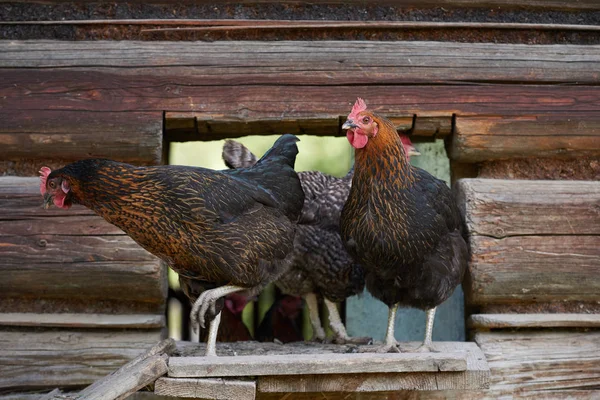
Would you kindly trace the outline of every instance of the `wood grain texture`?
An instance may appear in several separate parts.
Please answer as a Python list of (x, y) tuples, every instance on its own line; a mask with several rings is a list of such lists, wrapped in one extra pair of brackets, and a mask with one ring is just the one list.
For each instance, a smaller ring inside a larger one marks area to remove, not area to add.
[(552, 181), (530, 180), (478, 179), (463, 179), (456, 182), (457, 201), (460, 205), (470, 235), (487, 236), (500, 239), (512, 236), (537, 235), (600, 235), (600, 182), (590, 181)]
[(166, 326), (165, 317), (161, 315), (147, 314), (128, 314), (122, 315), (100, 314), (81, 314), (65, 313), (51, 314), (29, 313), (0, 313), (0, 325), (7, 326), (36, 327), (97, 328), (133, 328), (138, 329), (161, 328)]
[(500, 159), (536, 157), (569, 157), (575, 152), (579, 157), (588, 156), (598, 156), (600, 152), (600, 114), (596, 112), (582, 115), (575, 113), (567, 118), (560, 115), (529, 115), (511, 117), (493, 116), (479, 116), (473, 117), (457, 116), (455, 122), (455, 134), (452, 138), (448, 151), (451, 159), (463, 162), (477, 162)]
[[(572, 139), (549, 146), (548, 156), (571, 148), (596, 155), (599, 151), (590, 139), (572, 134), (568, 120), (575, 113), (588, 125), (587, 132), (595, 132), (600, 99), (596, 86), (600, 78), (596, 67), (600, 59), (600, 46), (472, 44), (423, 42), (321, 41), (289, 42), (137, 42), (131, 41), (89, 42), (12, 41), (0, 44), (0, 66), (9, 85), (0, 86), (0, 107), (13, 121), (10, 126), (32, 126), (37, 129), (38, 112), (45, 112), (46, 120), (58, 122), (58, 127), (41, 125), (41, 129), (60, 130), (60, 126), (81, 125), (81, 116), (91, 114), (96, 132), (113, 131), (121, 128), (103, 115), (145, 115), (166, 112), (167, 140), (210, 140), (221, 137), (288, 132), (297, 134), (340, 135), (340, 117), (345, 116), (357, 95), (366, 98), (371, 108), (393, 118), (418, 116), (413, 135), (431, 136), (432, 131), (444, 135), (451, 126), (427, 119), (441, 117), (494, 115), (515, 117), (518, 121), (486, 127), (490, 142), (480, 140), (481, 124), (474, 124), (474, 135), (465, 127), (465, 138), (457, 138), (456, 157), (471, 160), (490, 156), (490, 148), (501, 143), (502, 129), (526, 131), (539, 122), (530, 118), (551, 117)], [(18, 143), (32, 143), (30, 132), (10, 128), (5, 139), (12, 151), (21, 151)], [(460, 149), (467, 137), (475, 140), (475, 153)], [(71, 136), (61, 140), (62, 132), (55, 139), (71, 149)], [(517, 155), (523, 148), (517, 143), (508, 149)], [(533, 145), (548, 138), (527, 138)]]
[(175, 343), (173, 339), (169, 338), (162, 341), (152, 347), (115, 371), (87, 387), (78, 394), (77, 399), (82, 400), (119, 400), (127, 398), (131, 395), (147, 385), (154, 383), (154, 381), (167, 372), (167, 361), (168, 357), (175, 349)]
[(600, 327), (600, 314), (569, 314), (561, 313), (559, 314), (474, 314), (468, 317), (468, 326), (473, 329), (483, 330), (488, 329), (537, 328), (564, 328), (568, 327), (577, 328), (596, 328)]
[(539, 391), (549, 397), (553, 396), (554, 391), (565, 390), (586, 390), (597, 389), (600, 382), (600, 332), (596, 331), (579, 332), (562, 330), (552, 331), (484, 332), (476, 333), (474, 339), (485, 354), (492, 373), (490, 390), (511, 393), (518, 392), (526, 396), (529, 391)]
[(471, 304), (482, 305), (524, 302), (578, 301), (597, 301), (600, 297), (600, 237), (598, 229), (600, 218), (600, 186), (599, 182), (573, 181), (529, 181), (507, 180), (466, 179), (458, 182), (457, 200), (466, 223), (470, 238), (471, 258), (465, 285), (466, 297)]
[(162, 312), (165, 302), (167, 288), (166, 277), (166, 267), (155, 257), (143, 249), (121, 231), (82, 206), (75, 206), (68, 210), (42, 210), (38, 178), (0, 177), (0, 268), (4, 274), (0, 284), (1, 297), (84, 299), (120, 300), (155, 304), (157, 313)]
[(600, 236), (523, 236), (498, 239), (481, 236), (472, 236), (470, 240), (471, 248), (471, 259), (467, 284), (466, 296), (472, 304), (560, 301), (597, 301), (600, 297)]
[[(456, 342), (434, 342), (434, 348), (441, 352), (454, 351), (459, 348), (466, 353), (467, 370), (460, 372), (415, 372), (393, 373), (342, 373), (323, 375), (283, 376), (285, 375), (263, 376), (258, 378), (258, 393), (298, 393), (309, 392), (313, 393), (328, 392), (343, 392), (349, 395), (353, 392), (368, 394), (376, 392), (394, 392), (402, 390), (472, 390), (486, 388), (489, 384), (489, 370), (484, 356), (474, 343)], [(420, 344), (415, 343), (406, 343), (401, 345), (402, 351), (412, 351)]]
[(462, 353), (417, 353), (383, 354), (371, 353), (369, 354), (300, 354), (293, 357), (274, 355), (241, 356), (212, 358), (208, 357), (190, 357), (170, 358), (169, 363), (169, 377), (218, 377), (241, 376), (329, 374), (338, 373), (361, 373), (443, 371), (464, 371), (466, 367), (466, 355)]
[[(68, 107), (58, 105), (47, 110), (24, 111), (20, 110), (0, 111), (0, 118), (3, 122), (0, 128), (0, 158), (14, 160), (25, 158), (57, 158), (67, 160), (77, 160), (83, 158), (107, 158), (139, 164), (160, 164), (162, 155), (162, 111), (146, 112), (117, 113), (109, 112), (90, 112), (82, 113), (75, 111), (63, 110)], [(69, 84), (65, 84), (65, 90), (69, 90)], [(76, 103), (76, 98), (71, 99)], [(96, 101), (102, 100), (96, 97)]]
[(254, 400), (256, 397), (256, 383), (252, 381), (221, 379), (216, 378), (210, 379), (178, 378), (161, 378), (156, 381), (155, 388), (155, 393), (159, 395), (172, 396), (177, 396), (187, 398), (196, 398), (220, 400), (228, 400), (232, 399), (241, 400)]
[(32, 330), (24, 328), (16, 328), (0, 327), (0, 390), (7, 391), (11, 388), (21, 388), (58, 387), (65, 388), (86, 385), (112, 372), (160, 340), (162, 333), (162, 329), (146, 330), (136, 330), (66, 329), (62, 328)]

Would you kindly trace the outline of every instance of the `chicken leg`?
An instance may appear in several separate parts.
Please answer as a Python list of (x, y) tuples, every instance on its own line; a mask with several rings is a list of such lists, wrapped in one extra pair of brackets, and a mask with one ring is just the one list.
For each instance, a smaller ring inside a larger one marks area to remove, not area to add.
[(366, 337), (352, 337), (348, 336), (347, 332), (343, 323), (342, 323), (340, 315), (336, 304), (325, 298), (324, 301), (329, 313), (329, 323), (335, 335), (335, 343), (340, 344), (368, 344), (372, 343), (372, 338)]
[(218, 330), (221, 318), (221, 313), (220, 311), (210, 323), (208, 336), (205, 357), (217, 357), (216, 350), (216, 342)]
[(325, 341), (326, 335), (321, 323), (319, 315), (317, 298), (315, 293), (309, 293), (304, 296), (309, 313), (309, 316), (313, 330), (313, 335), (312, 340), (321, 341)]
[(193, 305), (190, 315), (191, 322), (194, 330), (197, 334), (199, 326), (200, 327), (205, 329), (206, 321), (205, 315), (210, 306), (214, 312), (215, 301), (222, 297), (232, 293), (247, 290), (247, 288), (233, 285), (226, 285), (224, 286), (202, 292)]
[(425, 336), (423, 344), (414, 351), (418, 352), (436, 352), (432, 348), (432, 335), (436, 309), (435, 307), (426, 311), (426, 325)]
[[(388, 323), (386, 335), (384, 344), (374, 347), (375, 352), (381, 353), (394, 352), (401, 352), (399, 347), (399, 343), (395, 339), (394, 332), (394, 328), (397, 311), (399, 304), (395, 304), (389, 308), (388, 317)], [(373, 349), (369, 350), (364, 350), (365, 352), (369, 351), (370, 353)]]

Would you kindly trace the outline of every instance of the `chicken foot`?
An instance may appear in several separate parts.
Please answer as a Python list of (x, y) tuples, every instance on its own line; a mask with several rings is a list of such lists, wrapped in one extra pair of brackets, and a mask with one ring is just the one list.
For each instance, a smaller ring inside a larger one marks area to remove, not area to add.
[(436, 352), (432, 347), (432, 335), (436, 309), (435, 307), (426, 311), (426, 323), (425, 336), (423, 344), (416, 349), (415, 348), (415, 352)]
[(317, 298), (315, 293), (307, 293), (304, 297), (309, 313), (310, 320), (313, 330), (313, 335), (312, 340), (319, 341), (325, 341), (326, 335), (321, 323), (319, 315), (318, 304)]
[(395, 304), (389, 308), (388, 315), (388, 322), (385, 340), (384, 344), (367, 349), (361, 349), (360, 352), (372, 352), (374, 351), (380, 353), (397, 352), (401, 352), (399, 347), (399, 343), (395, 339), (394, 332), (394, 328), (396, 316), (399, 304)]
[(196, 334), (199, 327), (205, 328), (206, 322), (205, 315), (209, 308), (210, 307), (214, 312), (215, 306), (215, 302), (220, 298), (232, 293), (247, 290), (247, 288), (233, 285), (227, 285), (202, 292), (195, 302), (190, 313), (191, 323)]
[(324, 301), (329, 313), (329, 324), (335, 335), (335, 343), (340, 344), (368, 344), (372, 343), (372, 338), (366, 337), (352, 337), (348, 336), (346, 329), (342, 321), (336, 304), (333, 302), (325, 298)]

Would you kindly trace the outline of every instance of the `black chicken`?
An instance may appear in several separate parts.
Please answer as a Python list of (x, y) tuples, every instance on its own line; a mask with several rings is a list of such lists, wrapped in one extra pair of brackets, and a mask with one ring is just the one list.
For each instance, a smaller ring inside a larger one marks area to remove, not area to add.
[(394, 335), (394, 322), (397, 308), (401, 305), (427, 310), (426, 335), (420, 350), (431, 351), (432, 333), (436, 307), (447, 299), (461, 281), (467, 264), (468, 254), (467, 245), (462, 234), (462, 225), (459, 211), (448, 186), (425, 171), (410, 165), (393, 124), (388, 120), (368, 110), (363, 100), (359, 98), (343, 126), (347, 131), (347, 138), (355, 150), (355, 172), (349, 196), (341, 215), (341, 230), (342, 238), (350, 254), (364, 267), (367, 290), (375, 297), (389, 306), (389, 314), (386, 342), (378, 351), (399, 350)]
[(203, 326), (211, 320), (206, 355), (216, 355), (216, 339), (223, 302), (221, 298), (231, 293), (240, 292), (246, 296), (252, 296), (285, 272), (291, 264), (295, 226), (301, 212), (304, 196), (294, 165), (297, 153), (296, 136), (284, 135), (278, 139), (270, 150), (251, 168), (221, 171), (183, 166), (166, 166), (138, 167), (108, 160), (92, 159), (79, 161), (52, 172), (44, 166), (41, 171), (41, 190), (47, 206), (53, 202), (57, 207), (68, 208), (73, 204), (82, 204), (123, 230), (144, 248), (166, 262), (179, 273), (183, 288), (194, 304), (191, 314), (192, 324)]
[[(362, 292), (364, 287), (364, 277), (362, 267), (353, 261), (345, 249), (341, 240), (339, 224), (341, 211), (349, 193), (353, 174), (352, 169), (345, 177), (339, 178), (316, 171), (297, 172), (305, 194), (304, 204), (294, 243), (294, 255), (291, 268), (275, 282), (283, 293), (296, 296), (303, 296), (307, 305), (315, 339), (325, 340), (325, 333), (319, 317), (317, 295), (322, 295), (330, 317), (330, 325), (338, 343), (368, 343), (371, 338), (353, 338), (349, 337), (343, 324), (336, 304), (351, 296)], [(222, 155), (226, 165), (231, 168), (242, 168), (256, 164), (256, 157), (244, 145), (229, 139), (224, 146)], [(415, 155), (419, 154), (405, 134), (401, 139), (409, 154)]]

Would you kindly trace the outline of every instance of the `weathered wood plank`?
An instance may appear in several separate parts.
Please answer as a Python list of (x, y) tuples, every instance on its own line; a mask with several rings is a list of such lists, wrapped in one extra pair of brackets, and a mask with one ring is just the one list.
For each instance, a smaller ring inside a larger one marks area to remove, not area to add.
[(497, 238), (504, 238), (508, 236), (533, 235), (600, 235), (600, 182), (586, 181), (551, 181), (484, 179), (463, 179), (456, 182), (457, 201), (460, 205), (470, 235), (479, 235)]
[(58, 387), (65, 388), (86, 385), (112, 372), (160, 340), (162, 335), (162, 329), (144, 330), (105, 330), (95, 329), (91, 330), (61, 329), (46, 329), (30, 330), (23, 328), (10, 328), (2, 327), (0, 331), (0, 389), (7, 391), (11, 388), (25, 388)]
[(568, 118), (558, 115), (535, 115), (510, 117), (494, 116), (479, 116), (475, 117), (457, 116), (455, 122), (455, 134), (452, 138), (448, 151), (451, 158), (463, 162), (478, 162), (497, 159), (536, 157), (555, 157), (568, 156), (573, 152), (577, 152), (578, 156), (594, 156), (600, 154), (600, 114), (580, 116), (575, 113)]
[[(3, 122), (0, 128), (0, 158), (15, 160), (22, 158), (39, 158), (41, 154), (46, 158), (57, 158), (67, 160), (77, 160), (83, 158), (107, 158), (140, 164), (160, 164), (162, 155), (162, 111), (121, 113), (105, 112), (89, 112), (83, 113), (67, 110), (62, 106), (58, 105), (50, 110), (37, 109), (34, 114), (32, 111), (15, 110), (8, 112), (0, 110), (0, 118)], [(69, 90), (69, 85), (65, 85), (65, 90)], [(96, 97), (96, 101), (104, 100)]]
[(600, 327), (600, 314), (568, 314), (563, 313), (559, 314), (473, 314), (468, 319), (468, 326), (473, 329), (502, 329), (525, 328), (563, 328), (568, 327), (591, 328), (596, 328)]
[(600, 299), (600, 236), (516, 236), (499, 239), (473, 235), (470, 239), (471, 251), (471, 261), (465, 285), (466, 298), (473, 304), (479, 305), (493, 303), (563, 301), (596, 301)]
[[(285, 375), (259, 376), (258, 381), (258, 393), (267, 392), (289, 393), (316, 392), (359, 392), (363, 393), (380, 392), (393, 392), (401, 390), (470, 390), (486, 388), (489, 384), (489, 369), (483, 354), (474, 343), (434, 342), (435, 350), (442, 352), (452, 351), (459, 347), (466, 353), (467, 371), (446, 373), (442, 372), (364, 373), (338, 373), (323, 375), (305, 375), (299, 376)], [(411, 351), (420, 344), (414, 343), (401, 345), (402, 351)]]
[(172, 396), (177, 396), (187, 398), (196, 398), (220, 400), (228, 400), (232, 399), (241, 400), (254, 400), (256, 397), (256, 383), (252, 381), (221, 379), (216, 378), (210, 379), (180, 378), (169, 378), (165, 377), (157, 380), (155, 386), (155, 393), (159, 395)]
[(69, 211), (55, 209), (42, 210), (38, 178), (0, 177), (0, 269), (4, 273), (0, 283), (0, 292), (6, 297), (54, 298), (120, 300), (134, 301), (164, 305), (167, 289), (166, 276), (166, 267), (155, 257), (143, 249), (121, 231), (82, 206), (74, 206)]
[(284, 375), (293, 375), (347, 373), (355, 373), (445, 371), (464, 371), (466, 367), (466, 355), (462, 353), (416, 353), (384, 354), (371, 353), (367, 354), (300, 354), (293, 357), (274, 355), (206, 357), (188, 357), (170, 358), (169, 363), (169, 377), (219, 377), (242, 376)]
[(467, 299), (474, 304), (482, 305), (495, 303), (528, 302), (575, 301), (597, 301), (600, 297), (600, 281), (597, 276), (600, 269), (600, 238), (598, 224), (600, 212), (600, 183), (588, 181), (536, 181), (514, 180), (465, 179), (458, 182), (457, 199), (470, 236), (471, 256), (470, 266), (465, 284)]
[(476, 333), (474, 339), (485, 354), (492, 373), (490, 390), (508, 393), (521, 393), (526, 399), (528, 394), (537, 392), (551, 398), (556, 391), (565, 390), (586, 390), (597, 389), (600, 384), (600, 332), (596, 331), (579, 332), (562, 330), (553, 331), (485, 332)]
[(29, 313), (0, 313), (0, 325), (5, 326), (39, 327), (96, 328), (134, 328), (138, 329), (157, 328), (161, 328), (165, 326), (165, 317), (162, 315), (148, 314), (126, 314), (122, 315), (102, 314), (81, 314), (65, 313), (51, 314)]
[(167, 361), (168, 357), (175, 349), (175, 343), (173, 339), (169, 338), (164, 340), (153, 346), (148, 350), (109, 375), (95, 382), (83, 390), (78, 394), (77, 399), (84, 400), (119, 400), (127, 398), (128, 396), (149, 384), (154, 383), (155, 380), (167, 372)]
[[(365, 97), (372, 109), (396, 118), (418, 116), (413, 134), (430, 136), (432, 132), (448, 133), (448, 123), (438, 126), (427, 118), (481, 115), (513, 116), (519, 118), (486, 128), (493, 144), (502, 142), (500, 127), (509, 133), (514, 125), (522, 131), (543, 120), (531, 121), (531, 117), (547, 116), (572, 139), (553, 142), (546, 155), (560, 153), (564, 147), (595, 155), (600, 151), (594, 144), (600, 97), (595, 85), (600, 81), (595, 67), (600, 60), (600, 46), (548, 46), (414, 42), (332, 42), (328, 41), (284, 42), (92, 42), (14, 41), (0, 44), (0, 66), (9, 85), (0, 86), (0, 107), (16, 121), (27, 116), (35, 122), (37, 112), (69, 112), (70, 118), (84, 111), (94, 115), (167, 112), (167, 140), (212, 139), (223, 136), (288, 132), (340, 136), (339, 117), (346, 115), (355, 96)], [(456, 158), (484, 158), (491, 152), (485, 146), (472, 153), (456, 151)], [(526, 139), (535, 153), (542, 150), (549, 139), (543, 135)], [(579, 132), (584, 126), (587, 133), (572, 132), (569, 121), (575, 112), (584, 123), (579, 125)], [(517, 143), (508, 149), (520, 155), (525, 147)], [(15, 147), (20, 141), (12, 137), (11, 142)], [(482, 130), (481, 122), (471, 129)], [(352, 63), (347, 62), (349, 54), (353, 54)]]
[(223, 85), (276, 84), (343, 85), (416, 83), (500, 82), (594, 83), (599, 81), (596, 65), (600, 60), (600, 46), (495, 44), (484, 43), (337, 41), (287, 41), (265, 42), (254, 41), (200, 42), (175, 42), (103, 41), (81, 42), (41, 41), (12, 41), (0, 44), (0, 65), (4, 68), (26, 68), (30, 69), (69, 68), (99, 70), (107, 67), (128, 68), (121, 74), (133, 77), (141, 73), (134, 68), (149, 68), (142, 74), (161, 78), (169, 67), (171, 74), (203, 86)]

